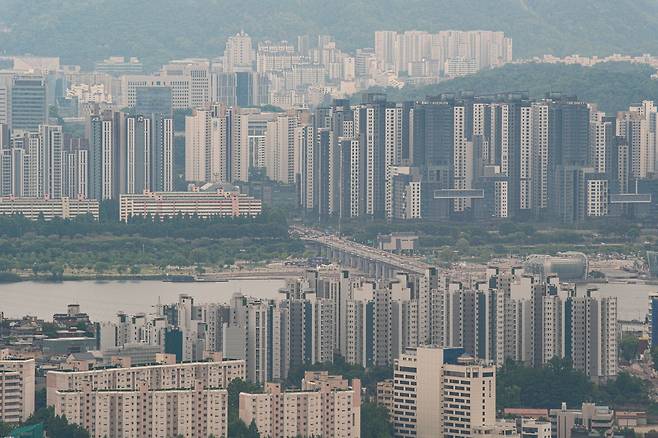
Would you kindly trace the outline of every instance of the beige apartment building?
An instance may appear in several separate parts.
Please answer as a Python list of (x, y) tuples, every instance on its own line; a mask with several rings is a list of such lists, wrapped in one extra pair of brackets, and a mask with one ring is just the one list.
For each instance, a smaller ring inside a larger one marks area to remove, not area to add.
[(16, 424), (26, 420), (30, 417), (34, 411), (35, 379), (35, 360), (32, 358), (23, 358), (11, 356), (7, 352), (0, 351), (0, 422), (11, 424)]
[(394, 396), (394, 381), (389, 379), (377, 382), (376, 389), (376, 403), (380, 406), (384, 407), (387, 411), (390, 416), (393, 412)]
[(475, 427), (495, 424), (495, 367), (485, 365), (469, 357), (459, 356), (462, 350), (453, 348), (420, 347), (415, 349), (409, 349), (394, 362), (393, 404), (390, 415), (397, 437), (440, 438), (472, 437)]
[(458, 437), (467, 438), (472, 437), (474, 428), (482, 426), (496, 424), (495, 401), (496, 386), (495, 379), (495, 367), (483, 365), (475, 360), (470, 359), (460, 359), (457, 364), (445, 364), (443, 371), (443, 403), (444, 437)]
[(65, 415), (69, 420), (87, 429), (93, 438), (115, 438), (142, 437), (165, 438), (180, 435), (192, 438), (205, 438), (211, 435), (218, 437), (227, 436), (227, 387), (232, 379), (245, 379), (245, 363), (241, 360), (214, 361), (178, 364), (174, 363), (120, 368), (108, 368), (79, 371), (52, 371), (47, 374), (47, 404), (54, 406), (56, 415)]
[(128, 438), (137, 437), (168, 438), (180, 435), (190, 438), (206, 438), (212, 435), (219, 438), (227, 436), (228, 395), (225, 389), (205, 387), (203, 380), (198, 380), (193, 388), (179, 389), (161, 389), (151, 390), (146, 382), (140, 382), (136, 390), (92, 390), (89, 383), (80, 391), (57, 390), (53, 396), (56, 415), (65, 415), (69, 421), (81, 425), (95, 438)]
[(302, 388), (298, 391), (283, 392), (280, 384), (266, 383), (264, 394), (241, 393), (239, 413), (241, 420), (248, 424), (254, 421), (261, 436), (274, 438), (316, 437), (331, 438), (360, 438), (360, 420), (361, 386), (360, 380), (354, 379), (350, 387), (347, 380), (339, 376), (332, 376), (325, 372), (307, 372), (302, 382)]
[(163, 364), (122, 368), (118, 367), (113, 367), (83, 371), (49, 371), (46, 376), (48, 405), (54, 405), (54, 396), (57, 391), (83, 391), (90, 384), (90, 391), (137, 391), (140, 382), (146, 382), (148, 390), (166, 390), (195, 388), (197, 382), (201, 381), (205, 388), (226, 389), (233, 379), (245, 379), (245, 362), (241, 360), (214, 361), (172, 364)]

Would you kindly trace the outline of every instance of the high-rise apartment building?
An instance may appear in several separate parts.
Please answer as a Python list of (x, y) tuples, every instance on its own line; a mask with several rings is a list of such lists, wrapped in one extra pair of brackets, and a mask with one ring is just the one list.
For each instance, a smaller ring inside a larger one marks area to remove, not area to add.
[(574, 368), (583, 372), (595, 381), (600, 381), (604, 382), (617, 375), (618, 354), (617, 347), (617, 297), (602, 297), (594, 290), (587, 290), (584, 295), (570, 297), (569, 304), (571, 327), (570, 355)]
[(174, 139), (173, 118), (159, 114), (152, 114), (148, 116), (126, 114), (121, 112), (104, 111), (99, 114), (91, 115), (88, 122), (89, 150), (87, 157), (88, 163), (88, 197), (100, 200), (115, 199), (121, 194), (140, 194), (146, 191), (171, 191), (173, 187), (173, 149)]

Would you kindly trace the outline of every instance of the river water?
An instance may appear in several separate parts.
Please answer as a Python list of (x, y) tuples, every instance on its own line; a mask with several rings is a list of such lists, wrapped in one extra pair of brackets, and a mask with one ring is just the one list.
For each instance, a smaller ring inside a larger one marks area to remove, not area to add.
[[(82, 311), (88, 313), (93, 321), (113, 320), (118, 310), (131, 314), (142, 312), (149, 313), (160, 298), (163, 304), (174, 303), (180, 293), (190, 294), (197, 303), (227, 303), (234, 292), (240, 292), (246, 295), (264, 298), (278, 298), (278, 289), (285, 285), (285, 280), (251, 279), (216, 283), (173, 283), (157, 281), (75, 281), (59, 283), (35, 282), (25, 282), (6, 284), (0, 284), (0, 310), (6, 317), (19, 317), (27, 314), (50, 320), (54, 313), (64, 313), (68, 303), (79, 303)], [(647, 312), (649, 292), (658, 291), (658, 285), (609, 283), (605, 284), (579, 285), (579, 291), (591, 287), (598, 288), (602, 296), (618, 296), (619, 319), (644, 319)]]
[(28, 314), (51, 321), (53, 313), (65, 313), (67, 304), (74, 303), (80, 304), (82, 312), (88, 313), (92, 321), (114, 320), (118, 310), (131, 314), (142, 312), (150, 313), (160, 298), (163, 305), (177, 301), (178, 295), (184, 293), (192, 296), (196, 303), (227, 303), (234, 292), (240, 292), (246, 295), (265, 298), (277, 298), (279, 289), (285, 285), (285, 280), (251, 279), (215, 283), (207, 282), (178, 283), (155, 281), (67, 281), (60, 283), (36, 282), (21, 282), (0, 285), (0, 310), (6, 317), (19, 317)]

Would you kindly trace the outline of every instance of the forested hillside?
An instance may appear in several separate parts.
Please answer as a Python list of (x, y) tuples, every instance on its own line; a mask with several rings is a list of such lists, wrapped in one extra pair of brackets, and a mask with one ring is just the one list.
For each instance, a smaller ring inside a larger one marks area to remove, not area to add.
[(496, 69), (482, 71), (475, 75), (442, 82), (436, 85), (385, 90), (392, 101), (413, 100), (446, 92), (471, 91), (477, 94), (487, 94), (512, 91), (528, 91), (531, 98), (541, 98), (548, 92), (558, 92), (576, 96), (583, 101), (597, 103), (600, 109), (611, 114), (628, 108), (629, 104), (647, 100), (658, 100), (658, 80), (651, 80), (651, 74), (656, 72), (649, 66), (624, 63), (603, 63), (590, 68), (576, 65), (531, 64), (511, 65)]

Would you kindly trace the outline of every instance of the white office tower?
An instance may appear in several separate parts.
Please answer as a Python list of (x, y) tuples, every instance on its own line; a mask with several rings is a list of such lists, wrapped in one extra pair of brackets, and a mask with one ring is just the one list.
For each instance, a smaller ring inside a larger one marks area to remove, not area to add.
[(185, 146), (185, 181), (219, 183), (228, 182), (228, 121), (225, 108), (218, 105), (209, 109), (195, 110), (192, 116), (187, 116), (185, 120), (186, 129)]
[(35, 360), (32, 358), (24, 358), (12, 356), (6, 351), (0, 349), (0, 422), (15, 425), (25, 421), (34, 413), (35, 405)]
[(603, 297), (595, 290), (587, 290), (584, 295), (579, 296), (578, 292), (570, 298), (571, 312), (571, 355), (574, 368), (583, 372), (593, 380), (603, 382), (616, 376), (618, 372), (617, 339), (617, 297)]
[(483, 365), (465, 356), (459, 357), (464, 350), (456, 348), (419, 347), (409, 350), (394, 362), (394, 387), (395, 399), (391, 416), (397, 437), (437, 438), (448, 437), (471, 437), (474, 429), (481, 426), (495, 423), (495, 367)]
[(173, 60), (163, 66), (161, 75), (166, 76), (181, 76), (189, 79), (189, 103), (191, 108), (200, 108), (208, 105), (211, 101), (210, 95), (211, 91), (211, 81), (210, 62), (206, 59), (183, 59), (179, 60)]
[(241, 32), (227, 39), (224, 55), (224, 69), (229, 72), (238, 71), (252, 71), (255, 56), (251, 37), (243, 31)]
[(229, 322), (224, 324), (223, 333), (223, 355), (228, 358), (243, 359), (246, 363), (246, 377), (250, 382), (264, 383), (269, 380), (268, 373), (268, 348), (267, 341), (269, 336), (268, 317), (268, 311), (269, 303), (264, 300), (246, 297), (239, 293), (234, 293), (230, 301), (231, 308)]

